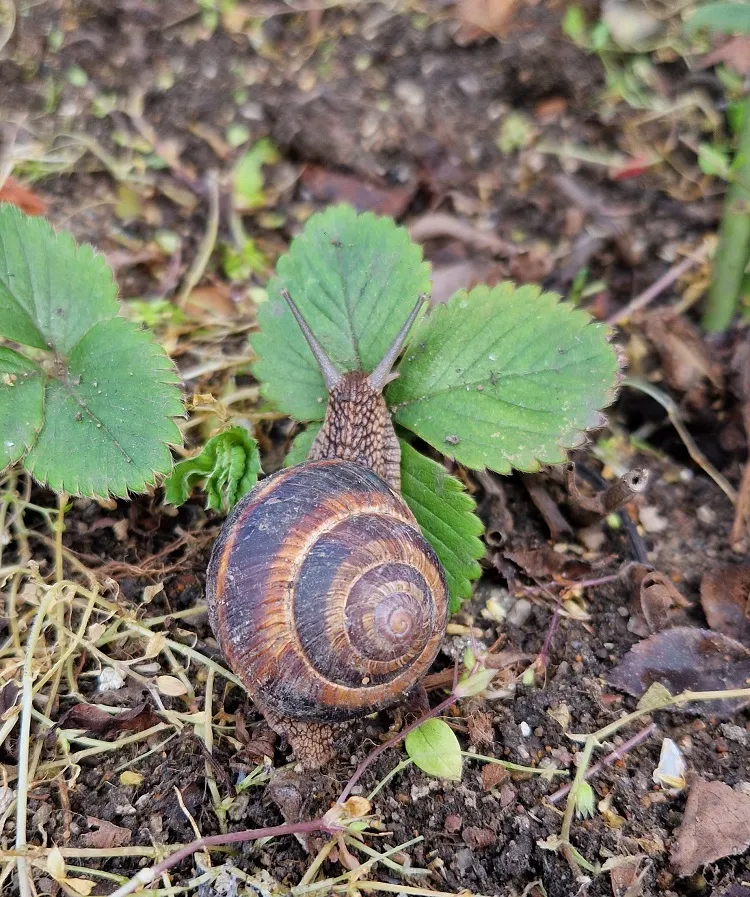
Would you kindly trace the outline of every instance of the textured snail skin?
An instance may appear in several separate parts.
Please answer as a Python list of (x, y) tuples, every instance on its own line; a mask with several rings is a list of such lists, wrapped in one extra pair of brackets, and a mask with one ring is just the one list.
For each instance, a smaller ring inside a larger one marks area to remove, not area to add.
[(332, 459), (307, 462), (269, 477), (241, 500), (225, 523), (212, 554), (207, 577), (209, 619), (224, 657), (256, 701), (270, 712), (298, 720), (337, 722), (359, 717), (399, 701), (429, 669), (438, 651), (447, 623), (448, 595), (442, 567), (404, 501), (375, 473), (354, 462)]

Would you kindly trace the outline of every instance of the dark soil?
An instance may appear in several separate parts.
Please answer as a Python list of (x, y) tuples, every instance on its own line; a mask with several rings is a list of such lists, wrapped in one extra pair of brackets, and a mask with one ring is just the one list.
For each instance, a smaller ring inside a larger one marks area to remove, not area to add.
[[(31, 160), (15, 169), (49, 205), (48, 218), (114, 257), (143, 250), (158, 229), (170, 229), (182, 238), (183, 268), (192, 258), (205, 229), (205, 172), (229, 170), (236, 153), (220, 158), (205, 134), (222, 138), (230, 124), (246, 125), (251, 141), (268, 135), (284, 160), (270, 173), (273, 207), (245, 219), (245, 227), (273, 257), (326, 200), (305, 186), (304, 166), (319, 165), (388, 191), (408, 184), (411, 195), (399, 213), (406, 222), (435, 209), (471, 219), (507, 240), (519, 235), (535, 250), (508, 260), (448, 237), (429, 241), (425, 251), (438, 268), (462, 262), (474, 264), (480, 278), (540, 281), (562, 291), (570, 286), (578, 209), (560, 186), (562, 176), (575, 179), (593, 205), (581, 215), (595, 231), (604, 219), (623, 222), (622, 232), (602, 236), (588, 262), (591, 278), (607, 281), (590, 310), (603, 319), (664, 273), (679, 246), (715, 229), (720, 209), (717, 195), (682, 201), (674, 173), (659, 169), (616, 182), (599, 166), (568, 163), (531, 149), (502, 155), (496, 145), (499, 123), (510, 109), (525, 112), (547, 145), (584, 144), (602, 152), (633, 151), (635, 112), (622, 104), (613, 111), (597, 101), (605, 83), (601, 63), (560, 36), (560, 14), (542, 5), (523, 10), (510, 39), (455, 43), (455, 22), (447, 16), (366, 3), (327, 10), (315, 30), (313, 16), (283, 14), (284, 4), (265, 4), (245, 32), (219, 25), (213, 33), (190, 0), (20, 4), (16, 30), (0, 61), (0, 119), (9, 143), (15, 122), (26, 121), (17, 141), (64, 155), (74, 146), (69, 135), (86, 134), (119, 159), (148, 157), (125, 107), (140, 95), (143, 117), (180, 164), (133, 170), (119, 184), (95, 154), (80, 154), (59, 173)], [(485, 791), (480, 762), (468, 761), (461, 784), (446, 784), (411, 768), (391, 780), (373, 802), (389, 846), (423, 836), (408, 852), (413, 865), (432, 869), (430, 879), (409, 882), (420, 887), (494, 895), (520, 894), (535, 880), (553, 897), (577, 894), (580, 887), (563, 857), (538, 845), (560, 829), (562, 801), (555, 810), (542, 802), (559, 784), (513, 775)], [(472, 715), (491, 714), (492, 742), (475, 746), (478, 752), (528, 765), (570, 766), (575, 745), (546, 711), (567, 705), (572, 733), (595, 732), (635, 704), (606, 686), (607, 675), (638, 639), (628, 628), (633, 585), (626, 577), (585, 592), (585, 620), (562, 617), (551, 644), (546, 679), (501, 699), (464, 701), (450, 718), (466, 747)], [(644, 894), (722, 895), (728, 886), (750, 880), (746, 856), (720, 860), (688, 879), (674, 876), (668, 854), (683, 816), (686, 795), (663, 792), (652, 780), (663, 736), (679, 743), (692, 771), (734, 785), (748, 779), (747, 746), (724, 737), (721, 720), (661, 712), (654, 717), (658, 733), (592, 780), (597, 801), (611, 795), (611, 809), (624, 821), (614, 828), (603, 814), (573, 823), (574, 845), (592, 862), (614, 855), (646, 853)], [(143, 743), (85, 761), (64, 806), (57, 781), (38, 782), (31, 793), (29, 833), (34, 843), (80, 846), (90, 816), (132, 829), (131, 845), (186, 842), (195, 836), (174, 787), (204, 836), (219, 831), (206, 784), (206, 754), (188, 728), (151, 754)], [(688, 622), (706, 626), (698, 601), (700, 577), (718, 564), (745, 560), (728, 548), (733, 509), (721, 490), (693, 463), (656, 402), (627, 389), (611, 414), (622, 462), (651, 470), (651, 488), (639, 501), (667, 523), (660, 532), (639, 530), (651, 565), (674, 580), (692, 604)], [(137, 605), (146, 584), (165, 583), (146, 613), (170, 613), (202, 603), (207, 556), (221, 521), (194, 500), (173, 516), (164, 514), (157, 494), (107, 508), (77, 500), (66, 519), (65, 544), (92, 568), (117, 579), (124, 601)], [(486, 646), (498, 639), (534, 658), (542, 649), (555, 609), (555, 594), (535, 593), (519, 626), (494, 622), (482, 614), (489, 598), (509, 602), (507, 576), (513, 571), (512, 594), (534, 583), (505, 556), (549, 544), (549, 532), (517, 475), (504, 485), (514, 525), (499, 551), (489, 551), (485, 574), (455, 623), (479, 626)], [(737, 485), (745, 452), (731, 391), (709, 387), (699, 403), (685, 406), (698, 446)], [(234, 714), (244, 716), (251, 738), (263, 728), (245, 696), (215, 680), (213, 714), (225, 712), (212, 766), (221, 794), (231, 794), (239, 776), (256, 765), (234, 739)], [(301, 812), (310, 816), (326, 811), (359, 761), (393, 721), (390, 713), (360, 724), (343, 738), (339, 762), (311, 780)], [(311, 860), (303, 846), (290, 837), (240, 848), (233, 862), (249, 873), (260, 866), (280, 885), (297, 885)], [(577, 530), (562, 553), (592, 564), (588, 578), (615, 572), (632, 557), (623, 530), (598, 525), (604, 541), (591, 550), (578, 537), (586, 521), (563, 503)], [(228, 815), (231, 829), (269, 826), (285, 820), (263, 785), (246, 791)], [(158, 295), (167, 264), (126, 262), (117, 271), (122, 298)], [(207, 623), (200, 617), (172, 623), (172, 637), (220, 660)], [(283, 421), (260, 424), (266, 472), (278, 466), (292, 431)], [(679, 58), (659, 68), (661, 95), (674, 98), (690, 87), (690, 72)], [(136, 706), (144, 697), (133, 684), (106, 694), (94, 692), (95, 678), (81, 678), (81, 692), (94, 702)], [(643, 124), (637, 140), (656, 145), (670, 129), (690, 131), (690, 121)], [(362, 784), (365, 795), (402, 757), (394, 748), (373, 765)], [(707, 345), (712, 357), (725, 364), (741, 332)], [(128, 858), (103, 861), (100, 868), (131, 875), (143, 863)], [(622, 436), (643, 429), (652, 449), (634, 455)], [(437, 668), (447, 668), (466, 637), (449, 635)], [(119, 784), (119, 769), (129, 761), (144, 778), (138, 786)], [(636, 365), (658, 371), (659, 352), (648, 342)], [(587, 894), (611, 894), (608, 874), (593, 879)], [(635, 325), (619, 337), (627, 353), (643, 335)], [(184, 536), (144, 577), (137, 568)], [(173, 885), (192, 878), (192, 859), (173, 870)], [(129, 521), (123, 542), (102, 518)], [(136, 212), (122, 213), (124, 190), (136, 191)], [(96, 109), (111, 94), (118, 109), (101, 118)], [(179, 365), (194, 364), (198, 356), (183, 344)], [(189, 384), (195, 392), (211, 391), (209, 376)], [(70, 84), (74, 67), (88, 75), (84, 86)], [(598, 471), (602, 461), (583, 451), (579, 459)], [(172, 199), (177, 188), (193, 196), (194, 206)], [(58, 717), (79, 699), (67, 695), (60, 702)], [(113, 885), (98, 878), (94, 894), (109, 893)], [(110, 649), (127, 660), (135, 643)], [(286, 755), (278, 744), (273, 764), (283, 768)], [(181, 698), (164, 698), (165, 706), (186, 709)], [(55, 498), (40, 490), (35, 500), (52, 506)], [(750, 730), (746, 711), (731, 721)], [(13, 823), (7, 823), (2, 847), (13, 839)], [(40, 894), (58, 887), (42, 877)], [(547, 481), (551, 494), (562, 503), (562, 492)], [(379, 880), (399, 882), (383, 869)]]

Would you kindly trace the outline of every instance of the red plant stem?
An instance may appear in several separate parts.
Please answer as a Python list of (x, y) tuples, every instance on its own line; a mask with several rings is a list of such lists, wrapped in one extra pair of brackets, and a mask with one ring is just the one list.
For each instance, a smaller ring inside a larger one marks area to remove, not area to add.
[[(587, 771), (584, 777), (586, 780), (596, 775), (604, 768), (621, 758), (636, 746), (650, 737), (657, 728), (656, 723), (651, 723), (622, 744)], [(547, 802), (554, 805), (564, 798), (571, 790), (572, 784), (567, 784), (559, 789), (550, 796), (546, 798)]]
[(694, 257), (686, 257), (672, 267), (648, 288), (632, 300), (624, 307), (608, 318), (606, 323), (610, 326), (614, 326), (644, 308), (690, 269), (701, 260)]
[(563, 596), (559, 596), (553, 614), (542, 648), (537, 658), (537, 663), (542, 669), (546, 671), (549, 658), (549, 654), (553, 638), (559, 622), (561, 605)]
[(149, 870), (150, 875), (148, 881), (136, 875), (110, 897), (121, 897), (132, 892), (138, 887), (155, 880), (172, 867), (196, 852), (210, 846), (218, 846), (284, 835), (311, 833), (321, 831), (331, 835), (345, 830), (345, 827), (322, 817), (309, 821), (234, 832), (203, 837), (188, 844), (170, 855)]
[(440, 714), (458, 700), (458, 696), (452, 691), (448, 697), (408, 726), (391, 739), (374, 749), (360, 764), (337, 800), (337, 804), (343, 804), (362, 775), (375, 759), (387, 750), (400, 742), (411, 732), (428, 720)]

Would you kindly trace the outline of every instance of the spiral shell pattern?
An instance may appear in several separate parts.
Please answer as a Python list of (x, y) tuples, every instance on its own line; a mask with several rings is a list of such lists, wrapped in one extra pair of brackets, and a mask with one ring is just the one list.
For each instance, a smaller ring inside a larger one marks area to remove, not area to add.
[(209, 566), (207, 598), (211, 625), (228, 663), (261, 707), (295, 719), (337, 721), (356, 718), (398, 701), (426, 672), (437, 654), (447, 622), (448, 598), (443, 569), (406, 504), (373, 472), (353, 462), (325, 460), (304, 463), (268, 478), (240, 501), (226, 522), (215, 545)]

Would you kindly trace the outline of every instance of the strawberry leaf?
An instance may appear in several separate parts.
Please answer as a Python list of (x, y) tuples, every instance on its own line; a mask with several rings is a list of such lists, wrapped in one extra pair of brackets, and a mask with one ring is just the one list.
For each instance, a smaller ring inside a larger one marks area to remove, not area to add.
[(612, 401), (618, 376), (618, 359), (603, 325), (592, 323), (590, 316), (533, 285), (517, 288), (508, 282), (493, 288), (481, 287), (457, 293), (446, 305), (435, 308), (412, 339), (408, 353), (399, 368), (399, 378), (388, 387), (387, 400), (396, 421), (443, 453), (476, 470), (487, 467), (504, 474), (513, 469), (536, 471), (542, 463), (562, 463), (568, 450), (583, 443), (586, 430), (604, 422), (599, 410)]
[(258, 358), (252, 370), (263, 384), (262, 391), (281, 411), (301, 421), (322, 420), (327, 396), (322, 376), (301, 332), (279, 292), (286, 287), (333, 363), (342, 371), (361, 369), (370, 372), (380, 361), (420, 295), (430, 290), (429, 265), (423, 262), (421, 248), (411, 243), (407, 231), (388, 219), (368, 213), (358, 215), (347, 205), (339, 205), (311, 217), (302, 233), (291, 244), (289, 252), (278, 261), (277, 274), (268, 285), (269, 301), (261, 306), (257, 314), (261, 331), (250, 339)]
[(0, 349), (0, 432), (4, 433), (0, 454), (0, 469), (19, 460), (36, 479), (56, 490), (89, 495), (126, 495), (129, 490), (141, 490), (154, 482), (156, 474), (171, 468), (169, 445), (181, 442), (181, 433), (172, 419), (184, 413), (173, 363), (152, 336), (119, 316), (113, 277), (102, 257), (87, 246), (77, 247), (68, 234), (57, 235), (43, 219), (26, 217), (15, 208), (3, 204), (0, 208), (0, 335), (23, 345), (21, 350)]
[(484, 546), (480, 538), (485, 528), (474, 512), (475, 502), (456, 478), (447, 473), (443, 466), (424, 456), (402, 440), (401, 445), (401, 463), (402, 495), (415, 517), (425, 538), (430, 542), (444, 568), (449, 591), (451, 613), (458, 611), (463, 600), (470, 597), (472, 592), (471, 581), (477, 579), (482, 572), (478, 560), (484, 556)]

